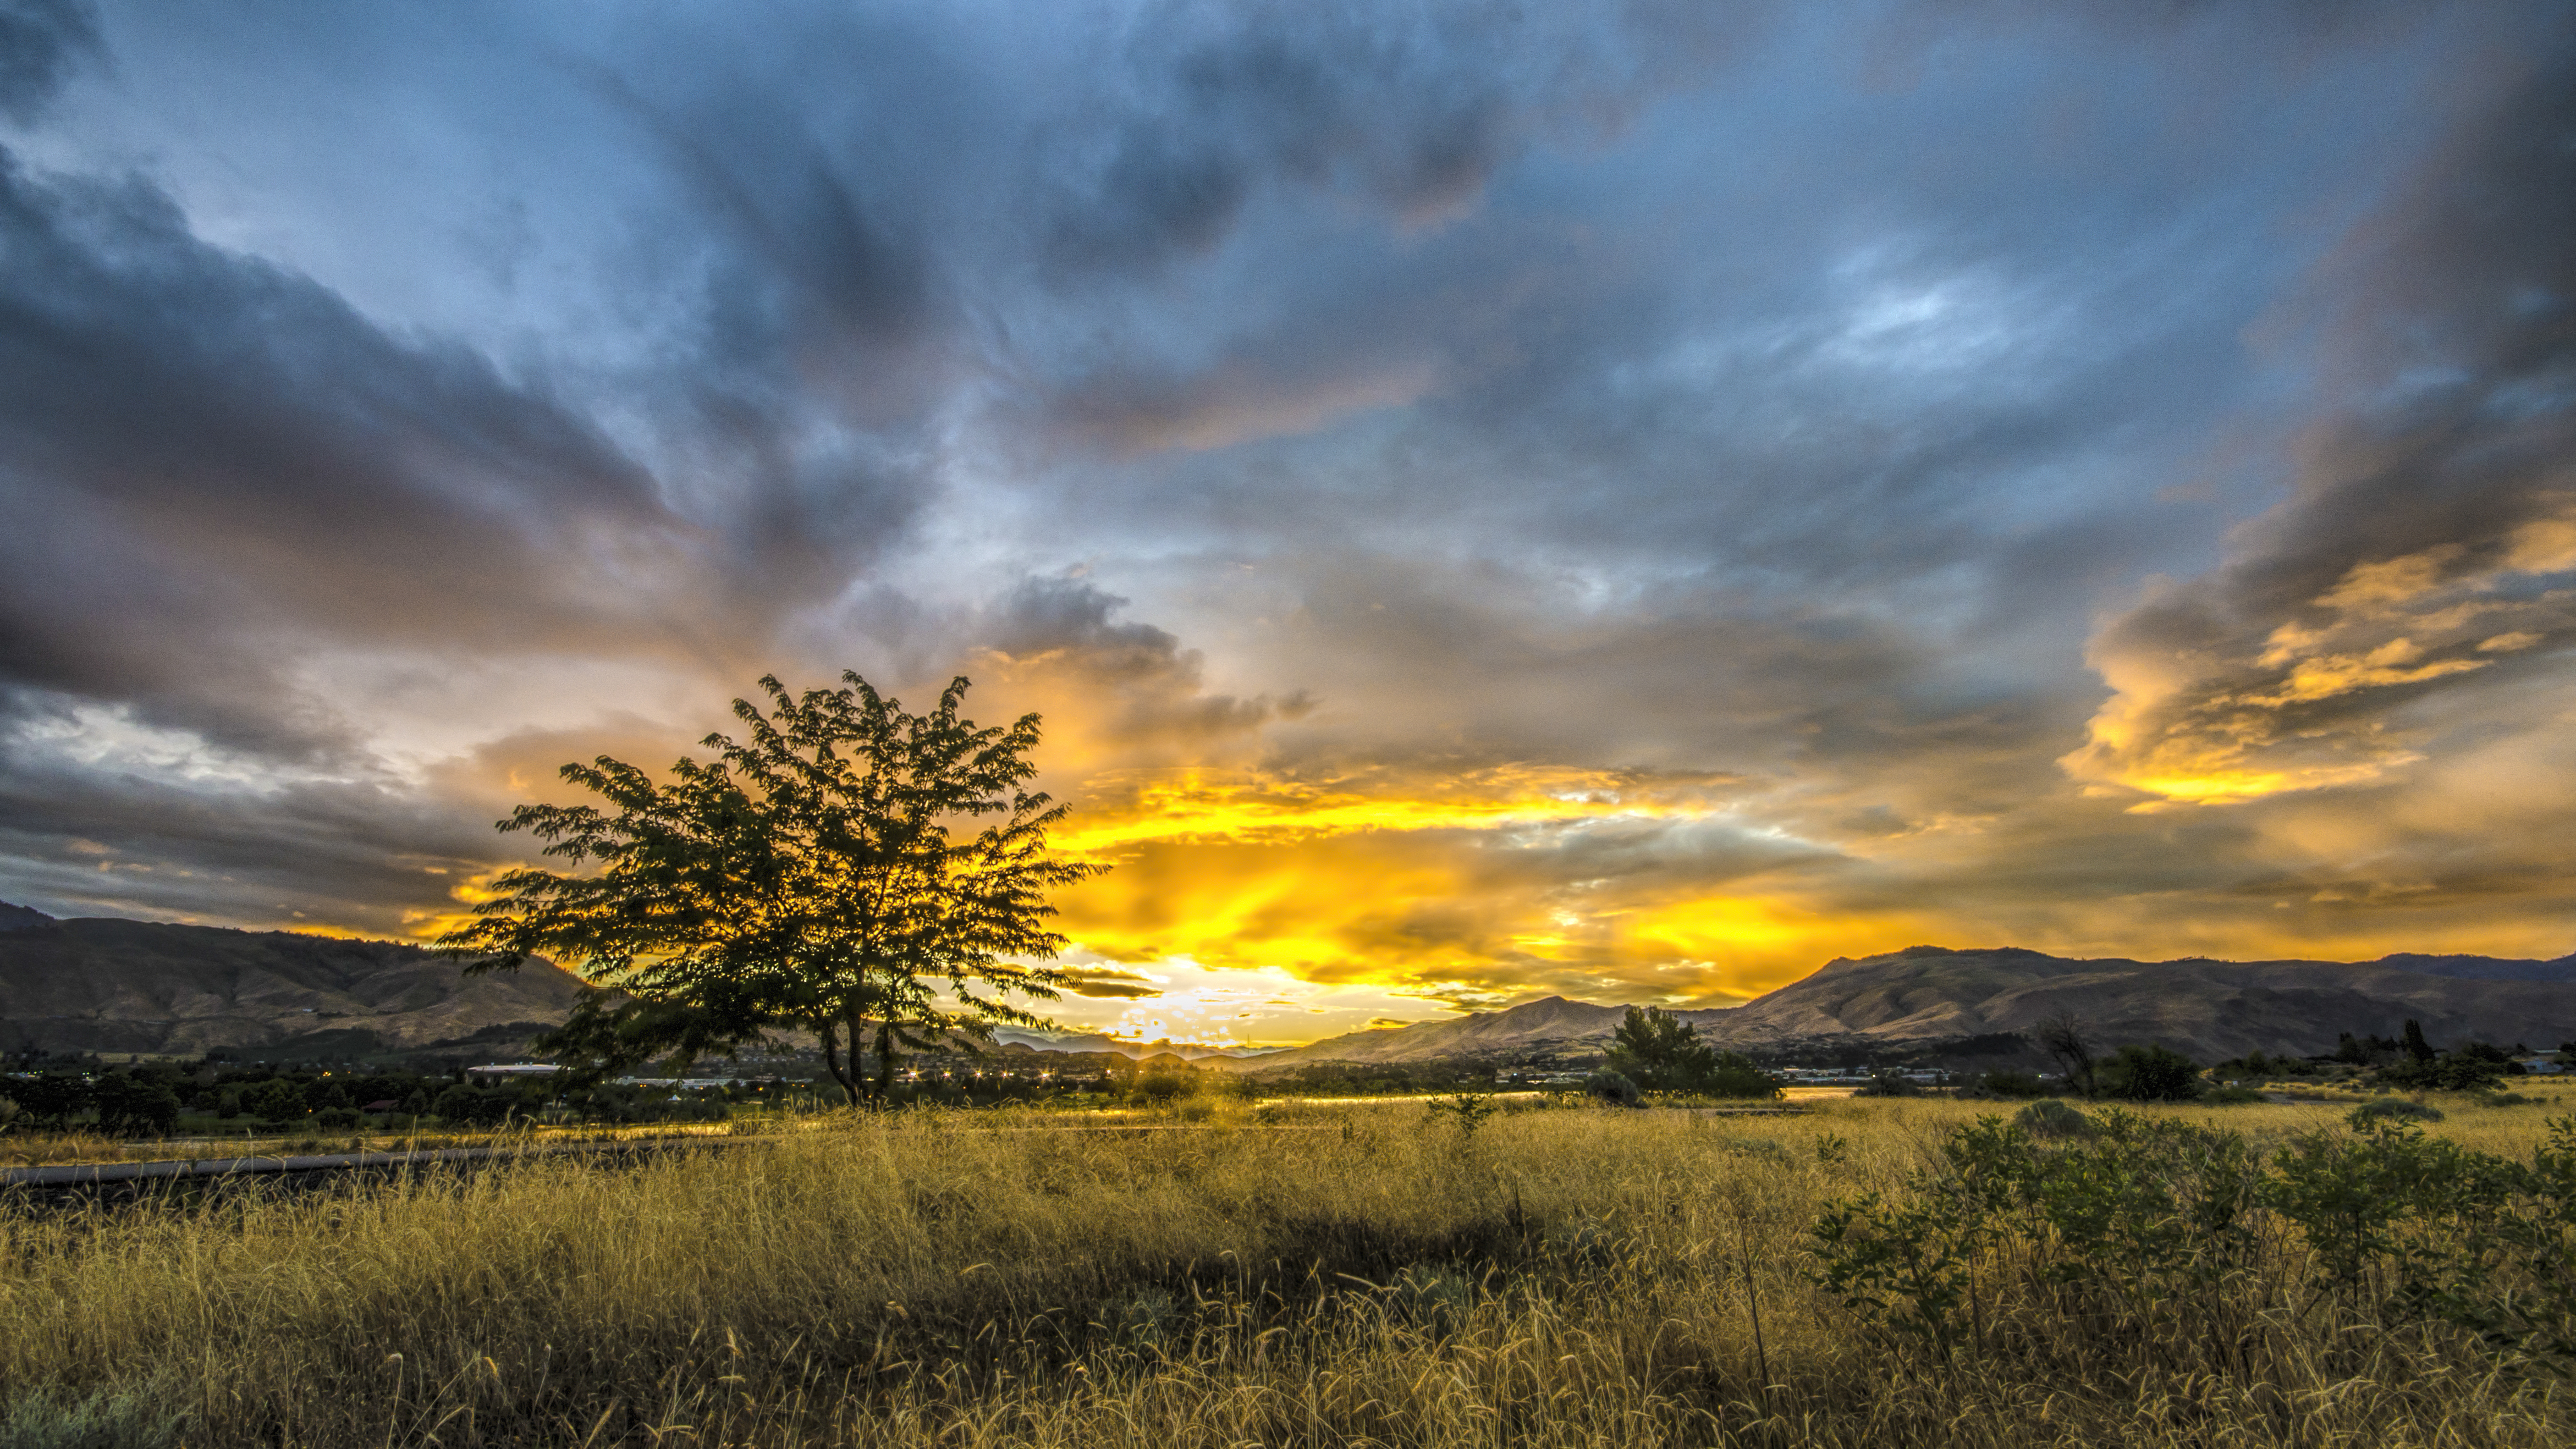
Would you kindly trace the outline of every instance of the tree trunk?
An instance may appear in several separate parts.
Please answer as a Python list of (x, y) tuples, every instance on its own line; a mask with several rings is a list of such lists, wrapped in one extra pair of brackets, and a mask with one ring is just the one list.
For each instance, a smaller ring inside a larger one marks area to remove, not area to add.
[(893, 1032), (890, 1022), (880, 1022), (877, 1033), (878, 1075), (875, 1090), (876, 1097), (882, 1102), (889, 1096), (894, 1079), (895, 1060)]
[(850, 1041), (850, 1059), (845, 1072), (839, 1053), (839, 1024), (827, 1018), (817, 1023), (817, 1033), (821, 1041), (827, 1068), (836, 1082), (843, 1089), (849, 1105), (856, 1106), (860, 1098), (862, 1065), (859, 1055), (859, 1037), (854, 1029)]

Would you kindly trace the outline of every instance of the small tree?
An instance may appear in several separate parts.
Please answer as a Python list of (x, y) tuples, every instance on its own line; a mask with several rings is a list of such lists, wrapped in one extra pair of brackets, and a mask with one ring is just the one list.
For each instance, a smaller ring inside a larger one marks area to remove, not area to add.
[(1695, 1028), (1657, 1007), (1631, 1007), (1615, 1032), (1604, 1068), (1631, 1081), (1642, 1090), (1688, 1092), (1717, 1097), (1771, 1098), (1779, 1094), (1779, 1082), (1741, 1054), (1717, 1051), (1699, 1040)]
[[(608, 756), (561, 773), (605, 798), (611, 808), (523, 805), (498, 827), (548, 840), (545, 854), (601, 868), (589, 875), (525, 869), (505, 873), (471, 925), (440, 938), (444, 949), (486, 956), (466, 970), (512, 969), (537, 952), (567, 960), (593, 981), (566, 1025), (539, 1045), (592, 1077), (660, 1056), (734, 1050), (791, 1027), (811, 1032), (852, 1105), (890, 1090), (899, 1055), (959, 1038), (988, 1040), (993, 1023), (1044, 1024), (1002, 996), (1054, 997), (1058, 974), (1018, 963), (1054, 956), (1065, 940), (1044, 927), (1048, 891), (1103, 869), (1050, 857), (1045, 837), (1067, 808), (1025, 788), (1040, 730), (1034, 713), (1005, 728), (978, 728), (958, 712), (969, 681), (955, 678), (930, 712), (914, 716), (852, 672), (843, 687), (792, 695), (772, 676), (760, 680), (771, 709), (734, 701), (749, 738), (706, 737), (716, 760), (680, 759), (667, 786)], [(981, 819), (991, 822), (964, 839), (951, 832)], [(872, 1043), (877, 1073), (869, 1078), (861, 1054)]]
[(2089, 1037), (2081, 1021), (2072, 1010), (2059, 1010), (2034, 1023), (2033, 1037), (2059, 1066), (2069, 1082), (2089, 1099), (2096, 1094), (2095, 1062)]
[(2404, 1048), (2410, 1060), (2419, 1063), (2431, 1062), (2437, 1053), (2429, 1043), (2418, 1021), (2414, 1019), (2408, 1019), (2404, 1022), (2402, 1035)]
[(1714, 1061), (1714, 1050), (1698, 1040), (1695, 1028), (1660, 1008), (1631, 1006), (1615, 1032), (1604, 1065), (1606, 1070), (1625, 1076), (1644, 1091), (1687, 1091), (1707, 1074)]

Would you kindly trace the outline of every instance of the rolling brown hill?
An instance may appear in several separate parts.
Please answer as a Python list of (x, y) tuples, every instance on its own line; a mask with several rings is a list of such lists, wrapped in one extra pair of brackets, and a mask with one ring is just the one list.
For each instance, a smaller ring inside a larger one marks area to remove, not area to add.
[(59, 921), (22, 908), (0, 908), (0, 1049), (192, 1055), (219, 1048), (245, 1055), (362, 1055), (454, 1048), (505, 1053), (564, 1017), (581, 985), (570, 973), (536, 960), (514, 973), (464, 979), (458, 961), (402, 944), (95, 918)]

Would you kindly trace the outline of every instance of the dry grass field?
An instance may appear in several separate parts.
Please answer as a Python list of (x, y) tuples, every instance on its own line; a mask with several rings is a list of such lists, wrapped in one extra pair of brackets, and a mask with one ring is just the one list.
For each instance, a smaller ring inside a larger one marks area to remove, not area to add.
[[(2006, 1106), (1855, 1099), (1781, 1119), (1569, 1108), (1505, 1112), (1471, 1133), (1417, 1105), (1222, 1112), (1169, 1130), (1095, 1130), (1044, 1113), (930, 1111), (801, 1125), (738, 1148), (606, 1168), (550, 1160), (462, 1177), (113, 1209), (0, 1211), (0, 1445), (148, 1444), (317, 1446), (934, 1444), (963, 1446), (2298, 1445), (2564, 1446), (2576, 1430), (2566, 1363), (2319, 1284), (2310, 1245), (2256, 1211), (2251, 1247), (2185, 1293), (2087, 1300), (2003, 1248), (1978, 1262), (1957, 1342), (1909, 1334), (1819, 1286), (1816, 1225), (1832, 1205), (1874, 1191), (1912, 1203), (1951, 1129)], [(2338, 1109), (2270, 1106), (2146, 1113), (2242, 1133), (2261, 1159), (2307, 1132), (2351, 1139)], [(2565, 1100), (2543, 1105), (2454, 1108), (2435, 1136), (2528, 1163)]]

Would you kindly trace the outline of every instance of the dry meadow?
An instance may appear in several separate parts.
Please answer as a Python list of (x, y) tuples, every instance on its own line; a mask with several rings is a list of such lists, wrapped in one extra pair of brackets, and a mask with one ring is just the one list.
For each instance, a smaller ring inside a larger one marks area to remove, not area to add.
[[(1818, 1285), (1815, 1226), (1832, 1205), (1875, 1191), (1905, 1203), (1952, 1127), (2009, 1107), (1941, 1101), (1845, 1101), (1774, 1119), (1575, 1107), (1503, 1112), (1472, 1131), (1417, 1104), (1246, 1110), (1111, 1129), (1033, 1111), (918, 1112), (793, 1124), (737, 1145), (608, 1168), (550, 1159), (458, 1176), (74, 1211), (0, 1204), (0, 1444), (488, 1445), (1433, 1446), (1867, 1445), (2566, 1445), (2576, 1423), (2564, 1362), (2315, 1289), (2309, 1247), (2275, 1225), (2201, 1291), (2105, 1317), (1998, 1256), (1972, 1288), (1976, 1332), (1952, 1344), (1902, 1332)], [(2527, 1162), (2559, 1104), (2454, 1108), (2436, 1136)], [(2161, 1113), (2229, 1128), (2266, 1154), (2308, 1132), (2346, 1133), (2335, 1108), (2273, 1106)]]

